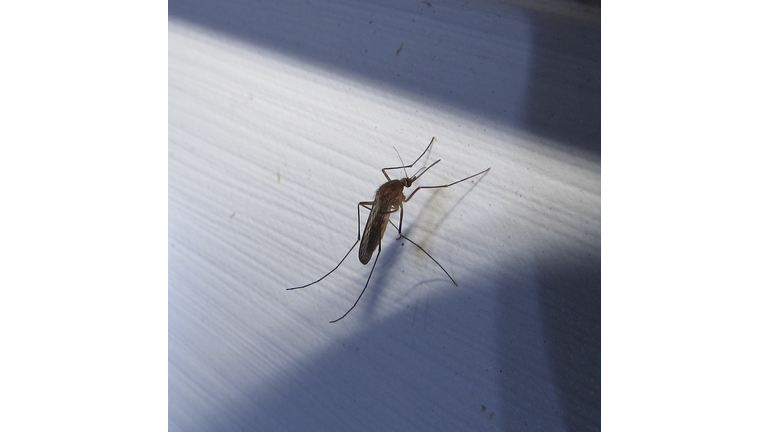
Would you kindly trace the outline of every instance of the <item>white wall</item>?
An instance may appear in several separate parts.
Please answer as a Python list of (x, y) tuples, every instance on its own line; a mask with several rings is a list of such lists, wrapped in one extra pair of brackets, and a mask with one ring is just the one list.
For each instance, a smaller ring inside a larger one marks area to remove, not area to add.
[[(600, 99), (599, 12), (582, 6), (541, 12), (499, 3), (415, 2), (283, 2), (271, 4), (227, 2), (171, 2), (169, 28), (169, 421), (171, 430), (597, 430), (600, 426)], [(372, 263), (362, 267), (353, 253), (336, 272), (314, 287), (290, 292), (285, 288), (310, 282), (333, 268), (356, 239), (356, 203), (369, 200), (384, 178), (379, 169), (400, 164), (394, 145), (407, 164), (422, 152), (432, 136), (438, 138), (424, 163), (442, 159), (417, 184), (443, 184), (491, 167), (487, 176), (446, 189), (422, 190), (405, 207), (403, 232), (430, 252), (458, 282), (458, 288), (418, 248), (395, 241), (397, 231), (389, 227), (371, 284), (355, 309), (342, 321), (329, 325), (352, 305), (364, 285)]]

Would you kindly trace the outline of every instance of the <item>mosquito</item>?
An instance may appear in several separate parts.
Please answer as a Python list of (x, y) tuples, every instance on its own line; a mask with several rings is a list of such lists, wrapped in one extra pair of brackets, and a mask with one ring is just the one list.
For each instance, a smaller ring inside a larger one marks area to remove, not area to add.
[[(329, 323), (335, 323), (346, 317), (355, 307), (367, 288), (381, 252), (381, 240), (389, 223), (398, 230), (398, 239), (403, 238), (417, 247), (439, 266), (456, 286), (459, 286), (453, 278), (438, 261), (433, 258), (424, 248), (402, 234), (403, 208), (403, 203), (408, 202), (420, 189), (427, 189), (446, 188), (488, 172), (490, 168), (449, 184), (433, 186), (419, 186), (407, 197), (403, 194), (404, 188), (408, 188), (427, 171), (442, 160), (439, 159), (427, 167), (418, 170), (412, 177), (408, 176), (406, 168), (412, 168), (429, 150), (437, 138), (433, 137), (425, 150), (412, 164), (381, 169), (387, 181), (376, 190), (374, 201), (359, 202), (357, 207), (358, 217), (358, 235), (357, 240), (335, 268), (319, 279), (306, 285), (286, 289), (288, 290), (302, 289), (320, 282), (340, 267), (358, 243), (360, 243), (358, 258), (363, 265), (367, 265), (371, 258), (374, 251), (378, 249), (373, 265), (365, 285), (359, 296), (350, 309), (339, 318)], [(360, 206), (370, 211), (362, 236), (362, 243), (360, 232)], [(392, 180), (386, 171), (400, 169), (404, 170), (405, 178)], [(390, 219), (390, 215), (400, 210), (399, 225), (395, 226)]]

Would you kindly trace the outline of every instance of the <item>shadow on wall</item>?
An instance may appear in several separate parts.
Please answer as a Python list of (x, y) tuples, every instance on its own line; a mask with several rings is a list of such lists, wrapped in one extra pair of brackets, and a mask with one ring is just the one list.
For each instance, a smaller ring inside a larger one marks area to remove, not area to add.
[(285, 0), (277, 2), (259, 2), (251, 0), (169, 0), (169, 16), (221, 32), (255, 45), (267, 47), (328, 69), (402, 89), (413, 98), (421, 98), (459, 108), (496, 122), (587, 150), (600, 158), (600, 24), (579, 21), (496, 2), (464, 2), (382, 0), (365, 2), (346, 0)]
[[(505, 311), (497, 328), (497, 352), (502, 357), (498, 363), (509, 366), (509, 373), (500, 374), (501, 399), (505, 402), (507, 415), (514, 422), (505, 430), (553, 430), (546, 420), (551, 416), (561, 417), (567, 430), (574, 432), (599, 431), (601, 407), (601, 285), (600, 257), (594, 254), (576, 254), (566, 250), (556, 257), (540, 252), (534, 269), (536, 298), (543, 330), (542, 339), (532, 340), (519, 324), (521, 298), (511, 286), (504, 287), (501, 280), (499, 302)], [(531, 404), (545, 388), (535, 388), (551, 384), (544, 382), (534, 382), (520, 386), (529, 375), (544, 367), (548, 368), (558, 403), (549, 405), (547, 401), (541, 399)], [(544, 358), (538, 358), (539, 353), (525, 347), (541, 344)]]
[[(569, 260), (541, 258), (531, 261), (529, 272), (515, 270), (516, 279), (496, 266), (450, 294), (431, 297), (427, 306), (410, 304), (397, 314), (365, 326), (361, 331), (328, 347), (326, 351), (282, 372), (232, 403), (227, 403), (193, 427), (192, 431), (281, 430), (476, 430), (538, 430), (579, 432), (600, 430), (600, 256), (574, 256)], [(169, 404), (184, 406), (184, 396), (169, 386)], [(495, 312), (485, 309), (488, 297), (495, 297)], [(508, 256), (506, 269), (516, 268), (520, 261)], [(218, 388), (200, 390), (202, 394), (218, 394)], [(429, 289), (422, 283), (413, 289)], [(170, 419), (171, 425), (183, 419)]]

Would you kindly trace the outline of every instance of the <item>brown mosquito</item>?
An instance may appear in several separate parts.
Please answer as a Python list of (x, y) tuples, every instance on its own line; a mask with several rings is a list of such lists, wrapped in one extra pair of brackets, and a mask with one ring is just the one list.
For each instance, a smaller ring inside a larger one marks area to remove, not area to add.
[[(346, 317), (357, 304), (367, 288), (381, 252), (381, 240), (389, 223), (398, 230), (398, 239), (403, 238), (417, 247), (442, 269), (455, 285), (459, 286), (456, 282), (440, 263), (436, 260), (421, 246), (402, 234), (403, 208), (403, 203), (407, 202), (421, 189), (431, 189), (448, 187), (488, 172), (490, 168), (449, 184), (433, 186), (419, 186), (406, 198), (403, 192), (404, 188), (409, 187), (422, 175), (442, 160), (438, 160), (425, 168), (419, 169), (414, 176), (409, 177), (405, 168), (411, 168), (428, 152), (437, 137), (433, 137), (426, 149), (412, 164), (395, 167), (382, 168), (382, 172), (387, 179), (386, 183), (379, 187), (375, 194), (374, 201), (358, 202), (358, 236), (357, 240), (336, 267), (316, 281), (305, 285), (286, 289), (292, 290), (305, 288), (321, 281), (339, 268), (358, 243), (360, 242), (359, 254), (359, 261), (365, 266), (370, 260), (374, 250), (378, 249), (377, 254), (365, 285), (357, 299), (350, 309), (339, 318), (329, 323), (335, 323)], [(370, 211), (362, 236), (362, 243), (360, 232), (360, 206)], [(388, 170), (398, 170), (403, 168), (405, 178), (392, 180), (387, 173)], [(390, 220), (390, 214), (400, 211), (399, 225), (395, 226)]]

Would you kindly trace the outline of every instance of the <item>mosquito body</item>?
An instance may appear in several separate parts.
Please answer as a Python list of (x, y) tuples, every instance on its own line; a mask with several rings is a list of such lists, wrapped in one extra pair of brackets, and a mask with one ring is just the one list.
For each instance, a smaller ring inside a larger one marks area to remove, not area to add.
[(363, 233), (362, 240), (359, 251), (359, 259), (362, 264), (366, 265), (370, 260), (374, 251), (379, 245), (389, 223), (390, 214), (400, 210), (402, 215), (402, 204), (406, 199), (403, 191), (405, 187), (410, 187), (413, 181), (413, 179), (407, 177), (399, 180), (391, 180), (383, 184), (376, 192), (374, 201), (366, 204), (372, 204), (367, 222)]
[[(373, 201), (358, 202), (358, 236), (357, 240), (335, 268), (319, 279), (306, 285), (286, 289), (292, 290), (305, 288), (321, 281), (335, 271), (342, 264), (358, 243), (360, 243), (358, 257), (360, 262), (365, 265), (370, 261), (374, 251), (378, 249), (372, 268), (365, 285), (357, 299), (350, 309), (339, 318), (329, 322), (334, 323), (346, 317), (357, 304), (367, 288), (381, 252), (381, 241), (388, 225), (391, 224), (397, 228), (399, 237), (415, 245), (442, 269), (455, 285), (459, 286), (448, 272), (428, 253), (421, 246), (402, 234), (403, 208), (403, 203), (407, 202), (421, 189), (445, 188), (488, 172), (490, 168), (449, 184), (434, 186), (418, 186), (407, 198), (403, 192), (405, 188), (409, 188), (418, 178), (440, 161), (436, 161), (426, 168), (421, 169), (410, 178), (407, 174), (406, 168), (412, 168), (428, 151), (437, 138), (433, 137), (426, 149), (412, 164), (396, 167), (382, 168), (382, 172), (388, 180), (377, 189)], [(362, 236), (360, 234), (360, 206), (370, 211)], [(391, 179), (386, 171), (403, 169), (406, 175), (403, 179)], [(396, 227), (390, 220), (390, 214), (400, 211), (399, 223)]]

